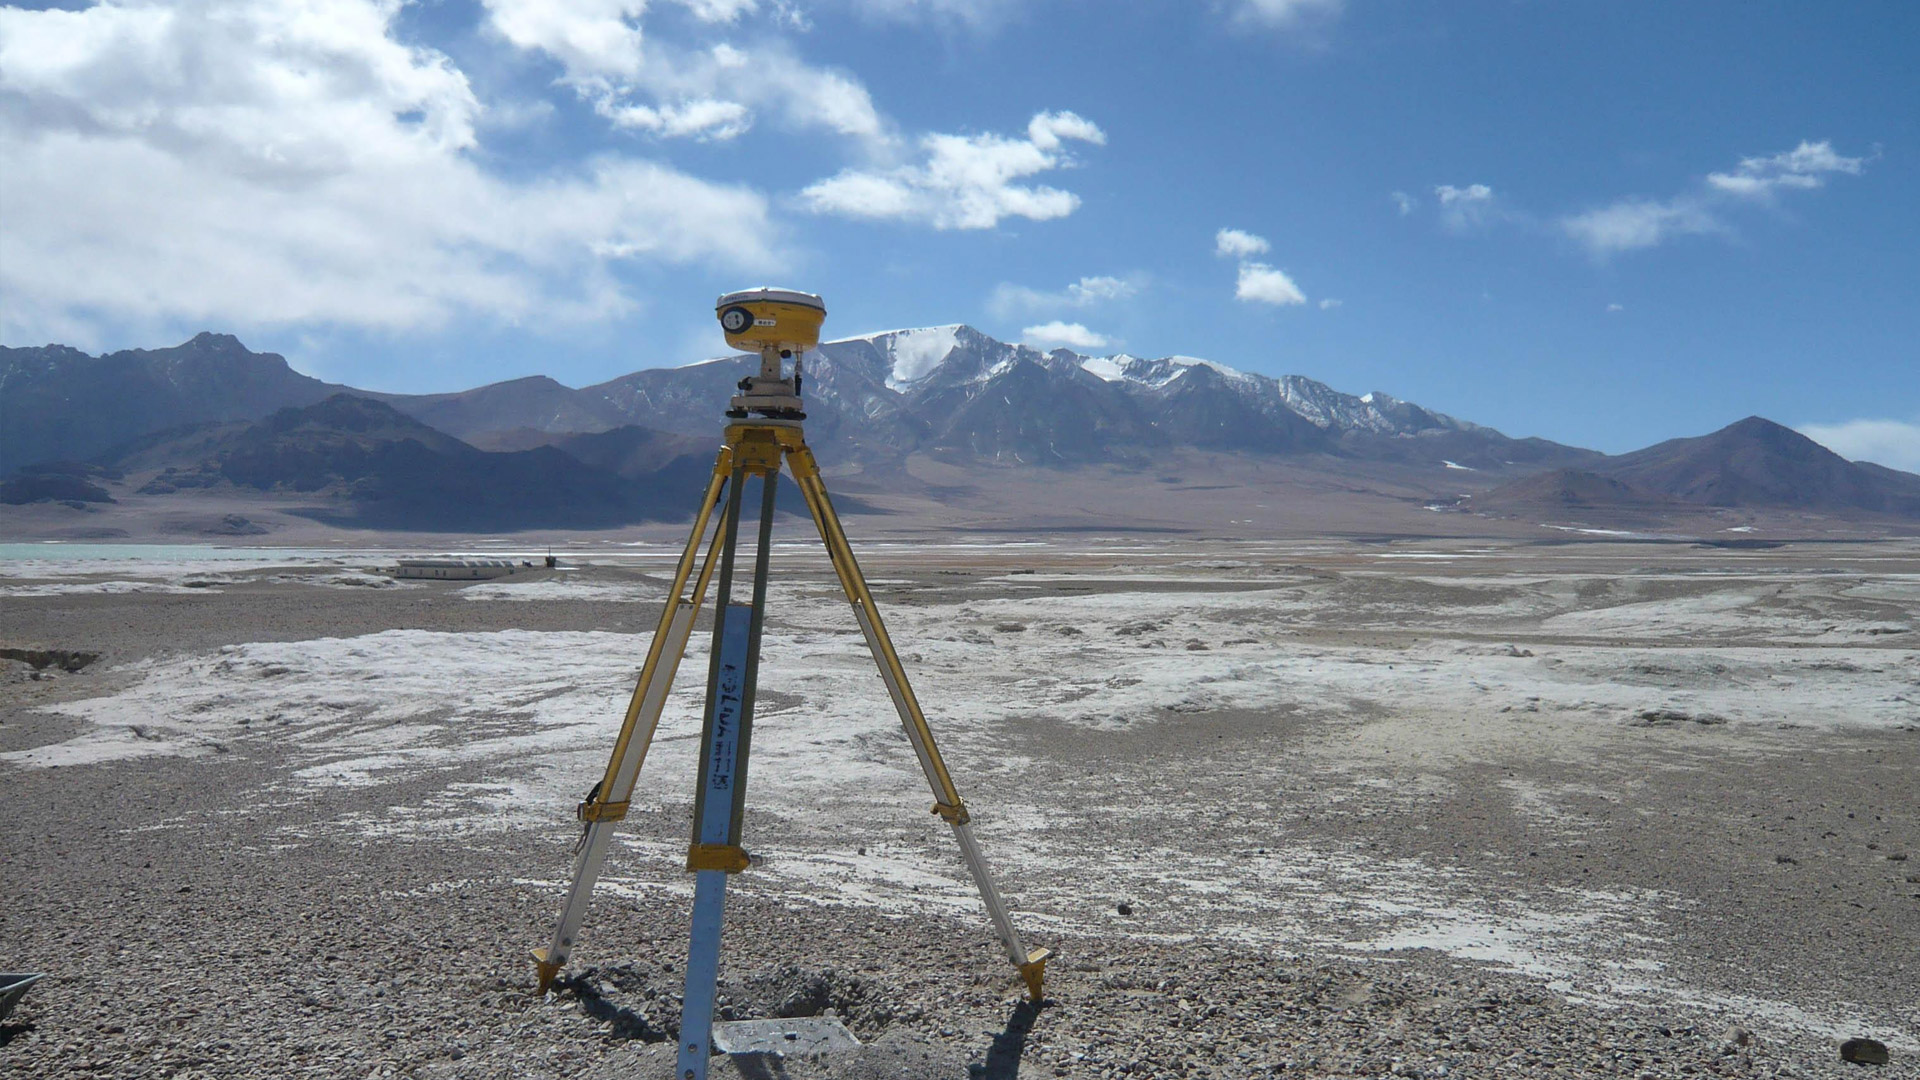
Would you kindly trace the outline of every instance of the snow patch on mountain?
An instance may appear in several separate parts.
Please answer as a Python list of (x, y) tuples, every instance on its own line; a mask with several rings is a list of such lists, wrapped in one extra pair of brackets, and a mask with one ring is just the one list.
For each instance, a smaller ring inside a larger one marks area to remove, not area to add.
[(1386, 434), (1405, 434), (1415, 430), (1430, 430), (1435, 427), (1462, 430), (1472, 427), (1444, 415), (1420, 408), (1378, 391), (1356, 396), (1334, 390), (1325, 384), (1303, 376), (1289, 375), (1277, 380), (1280, 392), (1288, 407), (1323, 429), (1360, 430)]
[(930, 375), (957, 347), (962, 325), (897, 330), (863, 336), (891, 363), (885, 384), (891, 390), (904, 391)]
[(1077, 357), (1082, 369), (1108, 382), (1129, 382), (1156, 388), (1164, 386), (1194, 367), (1206, 367), (1228, 379), (1239, 382), (1253, 382), (1256, 377), (1219, 363), (1195, 357), (1177, 355), (1150, 359), (1137, 357), (1122, 353), (1107, 357)]
[(1435, 430), (1475, 431), (1476, 427), (1376, 391), (1357, 396), (1340, 392), (1316, 380), (1296, 375), (1274, 377), (1251, 373), (1204, 358), (1182, 355), (1149, 358), (1123, 353), (1090, 357), (1062, 347), (1044, 355), (1024, 346), (1004, 344), (961, 324), (864, 334), (829, 344), (863, 342), (872, 346), (879, 367), (873, 371), (893, 393), (909, 395), (933, 388), (985, 384), (1011, 371), (1021, 359), (1031, 359), (1057, 372), (1077, 368), (1106, 383), (1144, 392), (1162, 391), (1190, 373), (1203, 368), (1219, 378), (1223, 389), (1263, 414), (1294, 413), (1323, 430), (1337, 433), (1353, 431), (1404, 436)]

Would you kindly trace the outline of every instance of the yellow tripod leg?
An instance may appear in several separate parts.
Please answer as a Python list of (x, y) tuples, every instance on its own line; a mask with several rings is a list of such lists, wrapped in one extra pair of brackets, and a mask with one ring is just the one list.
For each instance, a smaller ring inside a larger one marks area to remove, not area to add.
[(687, 544), (677, 564), (668, 598), (611, 754), (606, 773), (576, 812), (586, 825), (569, 894), (549, 946), (532, 951), (541, 992), (545, 992), (563, 968), (585, 915), (591, 891), (603, 866), (615, 823), (626, 815), (633, 790), (713, 571), (718, 542), (711, 543), (691, 591), (686, 588), (713, 512), (733, 468), (733, 448), (722, 447)]
[(1048, 949), (1026, 950), (969, 827), (969, 816), (945, 765), (835, 511), (810, 448), (797, 441), (787, 446), (787, 459), (810, 510), (836, 572), (935, 797), (933, 812), (948, 821), (1011, 963), (1020, 970), (1032, 1000), (1041, 1000), (1044, 966), (1054, 953)]

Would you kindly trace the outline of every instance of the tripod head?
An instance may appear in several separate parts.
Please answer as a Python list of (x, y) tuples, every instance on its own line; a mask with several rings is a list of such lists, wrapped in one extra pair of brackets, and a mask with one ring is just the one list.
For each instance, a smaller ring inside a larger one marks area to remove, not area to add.
[[(728, 345), (746, 352), (757, 352), (761, 357), (760, 371), (737, 384), (741, 393), (732, 398), (726, 416), (736, 419), (756, 415), (771, 419), (804, 420), (801, 404), (801, 353), (816, 345), (826, 311), (820, 296), (784, 289), (764, 287), (725, 294), (716, 300), (716, 313)], [(783, 375), (782, 360), (794, 359), (791, 378)]]

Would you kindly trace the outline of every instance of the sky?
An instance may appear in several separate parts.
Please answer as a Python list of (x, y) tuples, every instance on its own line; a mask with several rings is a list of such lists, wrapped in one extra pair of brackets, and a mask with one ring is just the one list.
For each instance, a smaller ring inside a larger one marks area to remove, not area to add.
[(1096, 354), (1193, 355), (1268, 375), (1303, 374), (1354, 394), (1374, 389), (1508, 432), (1619, 452), (1759, 414), (1802, 429), (1847, 456), (1920, 471), (1920, 3), (1286, 0), (108, 0), (0, 9), (0, 344), (70, 344), (92, 352), (175, 344), (202, 330), (229, 332), (313, 375), (370, 389), (431, 393), (541, 373), (575, 386), (724, 353), (712, 306), (718, 293), (770, 283), (824, 295), (828, 337), (963, 322), (1001, 339)]

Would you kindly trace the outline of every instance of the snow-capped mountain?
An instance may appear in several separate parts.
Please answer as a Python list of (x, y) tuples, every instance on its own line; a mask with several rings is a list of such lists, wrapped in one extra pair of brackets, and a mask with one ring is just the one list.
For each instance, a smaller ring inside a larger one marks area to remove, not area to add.
[(1432, 430), (1475, 430), (1479, 427), (1375, 391), (1357, 396), (1336, 391), (1325, 384), (1298, 374), (1275, 378), (1246, 372), (1216, 362), (1189, 356), (1146, 358), (1123, 353), (1092, 357), (1061, 348), (1044, 354), (1025, 346), (1001, 343), (964, 325), (889, 331), (830, 343), (822, 349), (842, 363), (848, 347), (867, 342), (887, 368), (883, 381), (888, 388), (906, 394), (937, 380), (952, 383), (990, 379), (1024, 358), (1055, 370), (1074, 366), (1104, 381), (1135, 391), (1163, 391), (1183, 377), (1212, 381), (1264, 412), (1285, 408), (1327, 432), (1366, 431), (1388, 434), (1409, 434)]
[[(829, 468), (861, 467), (836, 500), (847, 511), (869, 493), (968, 511), (986, 525), (1142, 522), (1155, 529), (1217, 519), (1243, 499), (1303, 500), (1369, 531), (1388, 521), (1422, 531), (1435, 501), (1527, 522), (1567, 515), (1635, 529), (1730, 507), (1769, 508), (1828, 519), (1877, 521), (1920, 516), (1920, 476), (1844, 460), (1798, 434), (1760, 418), (1613, 458), (1537, 439), (1514, 439), (1377, 392), (1350, 396), (1304, 376), (1273, 378), (1190, 357), (1089, 356), (1002, 343), (963, 325), (883, 332), (830, 342), (805, 357), (808, 438)], [(735, 356), (634, 373), (578, 390), (537, 375), (443, 395), (384, 395), (319, 383), (225, 335), (204, 334), (178, 347), (90, 356), (63, 346), (0, 350), (0, 518), (28, 503), (27, 520), (105, 513), (124, 495), (128, 522), (148, 513), (199, 513), (194, 500), (258, 500), (272, 512), (325, 521), (437, 530), (613, 526), (680, 514), (706, 482), (728, 398), (758, 358)], [(1122, 470), (1039, 475), (1019, 468), (1107, 464)], [(954, 466), (939, 483), (908, 467), (929, 458)], [(88, 537), (106, 519), (75, 518)]]
[[(1432, 465), (1448, 462), (1494, 471), (1579, 464), (1594, 455), (1541, 440), (1517, 440), (1382, 394), (1348, 395), (1304, 376), (1268, 377), (1193, 357), (1089, 356), (1063, 349), (1046, 352), (998, 341), (966, 325), (882, 331), (828, 342), (804, 356), (809, 438), (830, 461), (887, 461), (918, 453), (1010, 464), (1136, 463), (1173, 449), (1262, 454), (1309, 454)], [(67, 349), (0, 350), (0, 379), (8, 388), (0, 413), (19, 422), (0, 425), (0, 465), (97, 454), (114, 441), (197, 420), (252, 419), (341, 390), (291, 373), (277, 356), (249, 353), (232, 338), (205, 335), (177, 349), (93, 359)], [(438, 430), (487, 446), (531, 446), (539, 435), (604, 432), (627, 424), (706, 439), (719, 435), (726, 401), (758, 359), (740, 354), (677, 367), (645, 369), (578, 390), (538, 376), (435, 395), (369, 394)], [(190, 376), (212, 388), (179, 401), (154, 391), (123, 402), (123, 388)], [(47, 402), (75, 402), (75, 410), (44, 407)], [(231, 402), (233, 387), (253, 388)]]
[[(1487, 468), (1580, 458), (1583, 453), (1536, 440), (1512, 441), (1499, 433), (1377, 392), (1352, 396), (1300, 375), (1275, 378), (1192, 357), (1089, 356), (1064, 349), (1045, 352), (996, 340), (966, 325), (881, 331), (827, 342), (804, 358), (811, 438), (863, 457), (894, 456), (924, 450), (1013, 463), (1066, 464), (1135, 458), (1168, 447), (1268, 453), (1307, 453), (1438, 462), (1444, 459)], [(678, 368), (642, 371), (580, 391), (637, 424), (691, 433), (711, 430), (720, 402), (755, 360), (741, 355)]]

